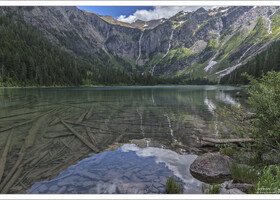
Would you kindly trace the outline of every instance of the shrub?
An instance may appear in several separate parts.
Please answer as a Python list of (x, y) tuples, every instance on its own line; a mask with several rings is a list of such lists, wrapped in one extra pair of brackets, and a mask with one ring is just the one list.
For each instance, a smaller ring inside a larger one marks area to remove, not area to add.
[(215, 184), (213, 185), (209, 185), (208, 189), (206, 193), (209, 194), (219, 194), (220, 192), (220, 185), (219, 184)]
[(248, 100), (249, 105), (253, 108), (256, 114), (252, 120), (252, 132), (257, 141), (262, 148), (263, 149), (265, 147), (269, 149), (279, 149), (280, 135), (280, 100), (280, 73), (272, 71), (258, 79), (248, 76), (250, 83), (251, 87), (248, 91), (250, 96)]
[(258, 172), (255, 168), (245, 165), (244, 165), (233, 163), (231, 168), (231, 172), (232, 178), (236, 181), (244, 183), (249, 183), (253, 184), (257, 182), (258, 180)]
[(256, 187), (256, 193), (261, 194), (269, 193), (276, 194), (280, 194), (280, 167), (278, 166), (271, 165), (271, 166), (266, 167), (263, 169), (260, 177)]
[(166, 193), (169, 194), (182, 194), (183, 192), (183, 188), (180, 183), (176, 181), (174, 177), (171, 177), (167, 179), (166, 184)]
[(224, 147), (226, 148), (222, 148), (221, 147), (220, 152), (225, 155), (232, 156), (235, 152), (236, 154), (236, 150), (231, 147)]

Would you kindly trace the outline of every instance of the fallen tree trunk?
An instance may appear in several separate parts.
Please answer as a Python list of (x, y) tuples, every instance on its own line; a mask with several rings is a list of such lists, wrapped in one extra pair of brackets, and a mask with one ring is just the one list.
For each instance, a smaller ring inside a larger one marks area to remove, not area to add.
[(6, 143), (6, 145), (2, 154), (2, 156), (0, 160), (0, 182), (1, 182), (4, 171), (7, 158), (8, 153), (11, 145), (12, 138), (14, 131), (14, 130), (13, 128), (10, 134)]
[(201, 140), (204, 141), (217, 144), (235, 143), (248, 142), (253, 142), (255, 141), (251, 138), (244, 138), (228, 139), (218, 139), (210, 138), (202, 137)]
[(9, 190), (13, 185), (15, 182), (19, 177), (23, 169), (24, 168), (19, 168), (10, 180), (5, 186), (1, 192), (1, 194), (7, 194)]
[(22, 122), (17, 123), (13, 125), (8, 126), (0, 129), (0, 132), (3, 132), (11, 129), (14, 128), (30, 123), (41, 117), (50, 113), (56, 110), (57, 109), (53, 109), (49, 111), (33, 118), (33, 119)]
[(85, 139), (83, 136), (76, 131), (70, 126), (65, 122), (62, 120), (61, 121), (65, 126), (67, 128), (77, 137), (86, 145), (91, 149), (96, 152), (98, 153), (100, 151), (94, 146), (93, 145), (93, 144)]
[(24, 145), (23, 145), (18, 155), (19, 155), (17, 160), (15, 164), (11, 170), (10, 170), (8, 174), (3, 181), (0, 186), (0, 190), (2, 190), (3, 189), (14, 174), (16, 170), (17, 170), (21, 163), (25, 155), (25, 149)]
[(85, 112), (80, 116), (78, 120), (76, 120), (76, 123), (81, 123), (84, 119), (86, 115), (88, 112), (87, 111)]
[(42, 123), (43, 123), (43, 119), (41, 118), (39, 118), (31, 128), (28, 133), (25, 139), (25, 147), (28, 148), (32, 146), (33, 146), (36, 136), (37, 133), (41, 127)]
[(91, 117), (93, 111), (93, 107), (91, 107), (85, 118), (88, 119)]

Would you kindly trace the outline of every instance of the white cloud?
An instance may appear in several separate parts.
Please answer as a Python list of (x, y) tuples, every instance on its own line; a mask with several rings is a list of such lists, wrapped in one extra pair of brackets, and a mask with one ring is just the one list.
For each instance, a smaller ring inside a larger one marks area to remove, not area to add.
[[(136, 12), (129, 16), (121, 15), (117, 18), (117, 20), (129, 23), (132, 23), (139, 19), (140, 20), (147, 21), (155, 19), (165, 18), (169, 18), (181, 11), (194, 11), (201, 7), (202, 6), (155, 6), (154, 9), (148, 10), (137, 10)], [(203, 8), (208, 9), (213, 8), (216, 6), (206, 6)]]

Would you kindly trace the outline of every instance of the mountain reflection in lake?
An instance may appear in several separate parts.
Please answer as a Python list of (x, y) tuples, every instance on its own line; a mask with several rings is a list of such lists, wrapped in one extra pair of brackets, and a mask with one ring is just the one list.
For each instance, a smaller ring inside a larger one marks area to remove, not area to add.
[(151, 193), (165, 193), (166, 179), (174, 175), (179, 178), (183, 182), (185, 193), (201, 193), (201, 183), (192, 177), (189, 171), (190, 164), (192, 163), (197, 156), (193, 155), (180, 155), (170, 150), (152, 147), (140, 148), (133, 144), (127, 144), (115, 151), (109, 151), (94, 155), (81, 161), (76, 165), (70, 167), (53, 180), (39, 183), (35, 183), (28, 193), (86, 193), (90, 194), (95, 193), (99, 194), (110, 193), (108, 194), (123, 193), (133, 194), (136, 193), (142, 194)]
[[(235, 96), (236, 91), (241, 89), (234, 87), (210, 86), (157, 86), (153, 87), (109, 87), (87, 88), (17, 89), (0, 89), (0, 145), (2, 158), (5, 157), (3, 177), (0, 172), (0, 189), (1, 193), (62, 193), (164, 193), (166, 177), (174, 175), (184, 184), (186, 193), (201, 193), (201, 183), (193, 178), (189, 173), (188, 168), (195, 156), (203, 152), (197, 145), (198, 139), (203, 136), (212, 137), (218, 137), (220, 133), (219, 128), (222, 124), (214, 112), (219, 107), (242, 104)], [(68, 185), (60, 186), (64, 182), (72, 182), (72, 186)]]

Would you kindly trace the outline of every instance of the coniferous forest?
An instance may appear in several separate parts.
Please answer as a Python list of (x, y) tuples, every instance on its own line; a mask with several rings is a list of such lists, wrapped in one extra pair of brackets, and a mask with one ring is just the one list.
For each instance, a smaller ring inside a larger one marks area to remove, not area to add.
[(68, 86), (91, 85), (152, 85), (161, 83), (172, 82), (176, 83), (176, 80), (170, 79), (164, 79), (153, 77), (149, 74), (148, 75), (134, 74), (126, 72), (122, 69), (107, 67), (98, 63), (93, 65), (93, 61), (87, 60), (74, 56), (67, 52), (65, 52), (52, 44), (45, 39), (33, 28), (23, 23), (17, 24), (12, 21), (8, 18), (0, 16), (0, 23), (0, 86)]
[[(79, 57), (63, 50), (45, 39), (39, 31), (21, 21), (17, 23), (6, 17), (0, 16), (0, 86), (71, 86), (94, 85), (144, 85), (167, 84), (197, 84), (195, 85), (219, 84), (216, 82), (201, 78), (193, 79), (189, 75), (164, 77), (158, 77), (152, 76), (148, 73), (144, 74), (128, 72), (124, 68), (107, 66), (103, 62), (99, 62), (99, 59), (93, 58), (85, 59), (85, 57)], [(248, 62), (231, 73), (220, 79), (220, 84), (248, 84), (249, 80), (242, 73), (246, 73), (255, 77), (260, 77), (262, 74), (272, 70), (276, 71), (280, 71), (280, 42), (276, 41), (264, 51)]]
[(276, 41), (264, 51), (260, 53), (253, 59), (248, 62), (231, 73), (225, 76), (220, 80), (220, 84), (240, 84), (245, 85), (249, 84), (249, 81), (246, 75), (245, 77), (244, 74), (245, 73), (252, 76), (257, 78), (261, 76), (263, 74), (265, 74), (269, 71), (280, 71), (280, 41)]

